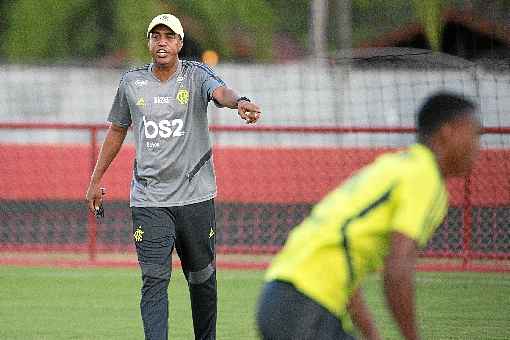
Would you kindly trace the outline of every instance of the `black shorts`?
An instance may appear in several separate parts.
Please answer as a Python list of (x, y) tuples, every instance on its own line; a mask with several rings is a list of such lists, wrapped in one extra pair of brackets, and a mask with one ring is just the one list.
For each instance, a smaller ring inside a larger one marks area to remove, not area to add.
[(257, 322), (260, 335), (264, 340), (285, 340), (300, 339), (304, 340), (309, 339), (316, 340), (321, 339), (354, 340), (354, 338), (343, 330), (341, 321), (334, 315), (322, 306), (316, 302), (296, 290), (293, 285), (280, 281), (271, 281), (264, 286), (259, 302), (257, 314)]
[[(168, 207), (132, 207), (133, 235), (139, 262), (142, 266), (142, 271), (147, 264), (161, 268), (171, 268), (171, 252), (175, 247), (182, 264), (183, 269), (189, 281), (201, 281), (201, 277), (208, 275), (215, 266), (215, 235), (216, 231), (214, 201), (210, 200), (184, 206)], [(191, 277), (187, 276), (191, 272)]]

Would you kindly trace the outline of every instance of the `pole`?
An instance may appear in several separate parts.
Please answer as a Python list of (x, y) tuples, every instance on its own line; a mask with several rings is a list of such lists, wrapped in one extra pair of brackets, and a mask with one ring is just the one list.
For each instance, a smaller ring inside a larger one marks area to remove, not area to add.
[[(350, 80), (352, 52), (352, 0), (335, 0), (336, 7), (335, 11), (336, 15), (336, 32), (335, 36), (336, 54), (337, 61), (333, 65), (334, 68), (331, 73), (335, 76), (332, 88), (334, 92), (335, 104), (338, 109), (335, 113), (334, 120), (337, 126), (344, 126), (349, 124), (351, 120), (349, 116), (351, 111), (350, 108)], [(337, 142), (340, 146), (343, 142), (343, 135), (338, 135)]]
[(326, 37), (327, 17), (327, 0), (313, 0), (311, 3), (311, 34), (310, 36), (311, 42), (312, 55), (315, 60), (322, 60), (326, 57), (327, 47)]
[(352, 48), (352, 0), (337, 0), (337, 4), (336, 8), (337, 14), (337, 27), (336, 44), (337, 50), (347, 52)]
[(462, 244), (463, 254), (462, 253), (463, 262), (462, 266), (463, 270), (467, 270), (470, 261), (471, 255), (472, 229), (472, 213), (471, 190), (471, 174), (469, 174), (465, 177), (464, 186), (464, 191), (463, 214), (463, 240)]

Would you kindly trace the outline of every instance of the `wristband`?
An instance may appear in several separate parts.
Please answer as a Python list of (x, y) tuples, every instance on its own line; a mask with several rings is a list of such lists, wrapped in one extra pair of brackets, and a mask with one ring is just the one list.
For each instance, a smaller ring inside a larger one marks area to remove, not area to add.
[(240, 97), (236, 100), (237, 105), (239, 102), (239, 101), (243, 100), (249, 102), (250, 102), (252, 101), (248, 98), (244, 96)]

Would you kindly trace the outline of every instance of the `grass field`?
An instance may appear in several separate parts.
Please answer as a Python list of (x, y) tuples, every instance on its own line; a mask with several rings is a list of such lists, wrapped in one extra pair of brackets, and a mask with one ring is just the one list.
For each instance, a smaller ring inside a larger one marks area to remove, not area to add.
[[(138, 306), (140, 282), (138, 270), (132, 269), (81, 269), (31, 268), (0, 266), (0, 339), (143, 339), (142, 329)], [(510, 339), (510, 276), (491, 274), (457, 273), (421, 273), (417, 275), (418, 298), (418, 313), (423, 339)], [(253, 318), (256, 301), (262, 282), (263, 273), (259, 271), (219, 271), (219, 295), (218, 339), (257, 339)], [(193, 339), (191, 319), (186, 285), (180, 270), (175, 270), (170, 287), (170, 339)], [(367, 299), (375, 312), (377, 320), (385, 339), (395, 339), (399, 338), (381, 299), (378, 278), (373, 276), (367, 283), (365, 289)]]

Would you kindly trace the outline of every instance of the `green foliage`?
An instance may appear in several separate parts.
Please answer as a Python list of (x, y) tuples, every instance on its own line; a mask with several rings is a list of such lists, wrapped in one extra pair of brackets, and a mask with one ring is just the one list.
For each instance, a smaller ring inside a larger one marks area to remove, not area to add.
[[(2, 27), (6, 27), (0, 49), (10, 63), (43, 63), (51, 61), (86, 60), (94, 59), (118, 51), (124, 51), (130, 62), (137, 63), (148, 60), (147, 44), (145, 33), (147, 25), (155, 15), (165, 12), (171, 12), (182, 18), (190, 18), (200, 26), (193, 37), (202, 47), (218, 50), (223, 57), (229, 58), (234, 56), (233, 47), (238, 40), (252, 47), (255, 59), (264, 60), (271, 58), (272, 40), (275, 17), (270, 5), (264, 0), (254, 0), (247, 2), (232, 0), (192, 0), (162, 1), (115, 0), (108, 2), (97, 0), (75, 0), (71, 1), (51, 0), (18, 0), (9, 6), (5, 5), (7, 22), (2, 22)], [(185, 26), (185, 32), (190, 33)]]
[(181, 1), (170, 1), (175, 7), (180, 16), (191, 16), (195, 18), (199, 24), (203, 29), (203, 35), (195, 35), (195, 37), (205, 49), (217, 49), (222, 57), (230, 58), (234, 56), (233, 47), (238, 39), (244, 40), (253, 41), (255, 58), (261, 60), (269, 59), (271, 55), (272, 36), (273, 36), (275, 16), (271, 7), (266, 1), (262, 0), (241, 1), (235, 0), (218, 0), (214, 1), (206, 0), (179, 0)]
[(310, 0), (295, 0), (291, 1), (285, 0), (272, 0), (271, 2), (275, 15), (275, 30), (278, 32), (283, 32), (288, 34), (299, 41), (304, 45), (306, 45), (308, 36), (309, 27), (310, 5)]
[(115, 39), (116, 44), (115, 49), (121, 49), (125, 50), (129, 60), (133, 62), (147, 61), (149, 58), (146, 35), (147, 26), (154, 16), (162, 13), (162, 7), (153, 1), (123, 0), (115, 0), (113, 6), (113, 11)]
[(70, 56), (92, 56), (91, 50), (94, 46), (97, 33), (94, 27), (93, 17), (90, 16), (87, 0), (64, 1), (54, 0), (35, 1), (29, 0), (18, 0), (9, 10), (8, 30), (4, 36), (2, 47), (8, 61), (15, 62), (34, 62), (50, 58), (58, 60)]
[(413, 4), (417, 15), (423, 25), (429, 42), (433, 50), (438, 51), (440, 50), (441, 44), (442, 22), (441, 23), (442, 0), (429, 0), (425, 2), (421, 0), (413, 0)]
[(409, 1), (405, 0), (395, 0), (391, 1), (377, 0), (353, 0), (352, 8), (353, 20), (353, 43), (355, 47), (362, 42), (369, 41), (378, 37), (385, 33), (393, 31), (404, 25), (414, 21), (414, 13)]
[[(252, 0), (248, 1), (230, 0), (110, 0), (14, 0), (0, 2), (0, 58), (13, 63), (32, 63), (65, 62), (80, 60), (94, 60), (122, 50), (130, 62), (137, 63), (149, 60), (144, 32), (147, 24), (155, 15), (165, 12), (173, 13), (184, 20), (185, 30), (204, 49), (213, 49), (218, 51), (222, 59), (235, 58), (238, 53), (236, 47), (245, 45), (255, 61), (271, 60), (274, 34), (284, 34), (300, 43), (303, 47), (307, 46), (309, 32), (310, 0)], [(461, 8), (466, 4), (463, 0), (352, 0), (353, 44), (358, 44), (399, 28), (408, 23), (418, 21), (424, 24), (426, 33), (432, 47), (439, 50), (441, 42), (441, 9), (453, 6)], [(504, 12), (510, 5), (510, 0), (472, 0), (473, 7), (482, 13), (489, 4)], [(330, 1), (330, 26), (328, 30), (328, 38), (332, 46), (336, 32), (334, 7)]]

